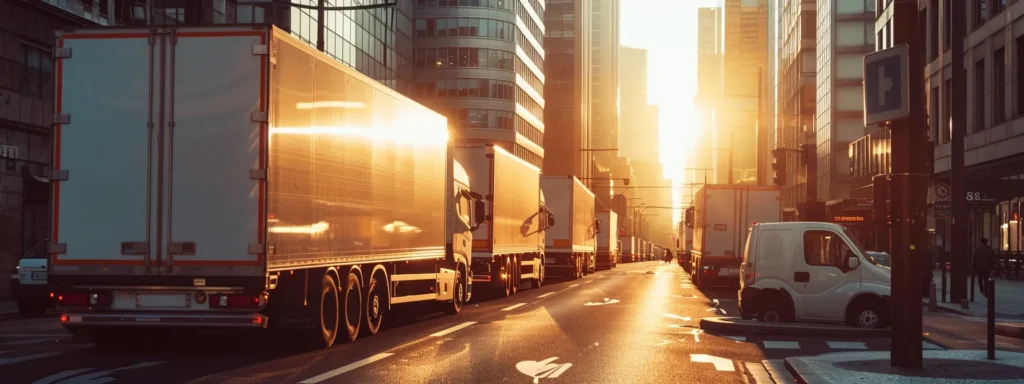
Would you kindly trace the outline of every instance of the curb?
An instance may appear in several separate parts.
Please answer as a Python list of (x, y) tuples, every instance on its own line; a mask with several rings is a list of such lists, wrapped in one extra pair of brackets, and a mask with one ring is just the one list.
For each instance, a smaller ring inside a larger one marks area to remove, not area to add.
[(1016, 325), (1017, 324), (995, 323), (995, 333), (998, 335), (1024, 340), (1024, 324)]
[(889, 329), (865, 329), (848, 327), (797, 323), (781, 325), (777, 324), (768, 324), (755, 321), (746, 320), (736, 317), (709, 317), (700, 320), (700, 328), (705, 331), (762, 335), (767, 334), (774, 335), (797, 336), (866, 338), (881, 337), (887, 337), (891, 334)]
[(808, 365), (802, 361), (790, 357), (784, 358), (784, 365), (787, 370), (793, 377), (794, 381), (798, 384), (829, 384), (829, 382), (821, 377)]

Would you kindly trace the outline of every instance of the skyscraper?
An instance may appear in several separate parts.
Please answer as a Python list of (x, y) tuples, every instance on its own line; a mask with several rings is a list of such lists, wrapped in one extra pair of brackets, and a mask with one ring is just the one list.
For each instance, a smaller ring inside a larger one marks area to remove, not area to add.
[(717, 156), (728, 156), (727, 162), (730, 166), (731, 176), (726, 176), (727, 182), (740, 183), (757, 183), (758, 157), (758, 144), (759, 78), (763, 71), (768, 55), (766, 30), (768, 32), (767, 0), (726, 0), (724, 7), (724, 93), (716, 118), (720, 121), (718, 135), (718, 148), (729, 149), (724, 153), (718, 153)]
[(616, 158), (616, 152), (602, 150), (618, 148), (619, 140), (618, 134), (619, 126), (618, 101), (619, 83), (619, 21), (621, 0), (592, 0), (591, 67), (591, 84), (592, 88), (591, 105), (592, 144), (595, 149), (603, 149), (592, 154), (605, 166), (610, 166), (611, 160)]
[(622, 46), (619, 51), (619, 79), (630, 79), (621, 83), (619, 93), (621, 111), (619, 135), (619, 154), (628, 157), (633, 161), (659, 161), (659, 135), (657, 123), (656, 109), (648, 104), (648, 53), (646, 49)]
[(456, 128), (455, 136), (462, 142), (497, 143), (517, 156), (539, 167), (544, 163), (544, 141), (545, 77), (542, 71), (545, 62), (544, 35), (544, 8), (541, 1), (492, 0), (468, 3), (450, 1), (424, 0), (416, 2), (415, 13), (414, 65), (416, 76), (415, 99), (448, 116), (450, 126)]
[[(777, 45), (778, 49), (778, 110), (777, 147), (798, 148), (804, 144), (813, 144), (815, 140), (815, 130), (814, 126), (816, 95), (816, 31), (817, 13), (815, 0), (779, 0)], [(783, 206), (788, 214), (793, 214), (797, 203), (805, 202), (807, 197), (805, 168), (796, 154), (787, 154), (787, 168), (784, 172), (787, 183), (783, 188)]]
[(550, 0), (544, 14), (546, 29), (543, 42), (547, 53), (544, 64), (546, 80), (544, 117), (545, 129), (544, 141), (545, 155), (543, 173), (553, 175), (573, 175), (584, 179), (585, 184), (592, 185), (591, 175), (593, 171), (593, 154), (591, 148), (591, 46), (590, 39), (592, 7), (590, 0)]
[[(687, 162), (689, 169), (687, 180), (691, 183), (700, 183), (706, 180), (710, 183), (718, 182), (717, 175), (721, 172), (723, 183), (726, 173), (724, 168), (727, 163), (725, 158), (728, 152), (717, 150), (719, 130), (715, 113), (722, 95), (723, 77), (723, 10), (719, 7), (698, 8), (697, 77), (697, 92), (694, 102), (695, 109), (700, 116), (700, 124), (699, 135), (693, 148), (693, 162)], [(687, 188), (685, 193), (688, 197), (695, 188)]]

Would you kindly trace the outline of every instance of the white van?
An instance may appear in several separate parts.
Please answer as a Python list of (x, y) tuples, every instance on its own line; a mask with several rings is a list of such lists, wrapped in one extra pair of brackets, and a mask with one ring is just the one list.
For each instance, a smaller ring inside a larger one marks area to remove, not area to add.
[(888, 326), (891, 270), (886, 266), (879, 265), (844, 227), (832, 223), (815, 222), (756, 223), (749, 229), (741, 267), (739, 306), (743, 318), (756, 318), (765, 322), (803, 321), (808, 322), (841, 322), (864, 328), (882, 328)]

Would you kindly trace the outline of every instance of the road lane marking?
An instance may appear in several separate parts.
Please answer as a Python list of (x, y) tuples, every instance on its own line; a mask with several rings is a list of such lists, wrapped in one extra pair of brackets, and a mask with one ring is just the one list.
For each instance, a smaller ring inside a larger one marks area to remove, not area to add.
[(521, 307), (527, 305), (527, 303), (519, 303), (502, 309), (501, 311), (511, 311)]
[(691, 362), (704, 363), (711, 363), (717, 371), (723, 371), (732, 372), (736, 370), (732, 360), (710, 355), (702, 354), (690, 354)]
[(313, 384), (322, 382), (329, 379), (361, 367), (392, 356), (395, 353), (388, 353), (380, 353), (364, 359), (349, 364), (302, 381), (298, 384)]
[(617, 303), (621, 302), (619, 300), (615, 299), (604, 298), (604, 302), (588, 302), (583, 305), (588, 306), (595, 306), (608, 305)]
[(572, 288), (581, 285), (577, 283), (578, 284), (573, 284), (568, 287), (568, 288)]
[(678, 320), (685, 321), (690, 321), (693, 319), (690, 317), (686, 317), (673, 314), (665, 313), (661, 314), (665, 317)]
[[(92, 383), (104, 383), (117, 380), (108, 376), (116, 372), (136, 369), (147, 368), (165, 363), (161, 361), (162, 362), (146, 362), (138, 363), (128, 366), (94, 372), (65, 379), (58, 381), (52, 381), (46, 383), (65, 384)], [(75, 372), (76, 370), (71, 370), (75, 375), (83, 372)], [(94, 369), (89, 367), (86, 371)]]
[(92, 370), (93, 368), (83, 368), (81, 369), (75, 369), (57, 373), (34, 382), (31, 384), (50, 384), (72, 376)]
[(861, 342), (852, 342), (830, 341), (826, 341), (830, 349), (851, 349), (864, 350), (868, 349), (865, 343)]
[(746, 341), (746, 337), (744, 336), (727, 336), (725, 337), (733, 340), (737, 342), (742, 342)]
[(588, 280), (588, 281), (583, 284), (586, 284), (592, 283), (596, 280)]
[(58, 338), (53, 338), (31, 339), (23, 340), (0, 343), (0, 345), (5, 346), (23, 345), (30, 344), (34, 344), (59, 341), (61, 339), (68, 339), (71, 337), (62, 337)]
[(538, 298), (544, 298), (553, 295), (558, 292), (551, 292), (538, 296)]
[(800, 348), (799, 342), (791, 341), (763, 341), (764, 347), (767, 349), (782, 349), (799, 350)]
[(0, 358), (0, 366), (8, 365), (13, 364), (55, 356), (63, 354), (65, 352), (50, 352), (46, 353), (41, 353), (10, 358)]
[(461, 324), (460, 324), (441, 331), (435, 333), (430, 335), (432, 337), (439, 337), (447, 335), (462, 329), (476, 324), (476, 322), (466, 322)]

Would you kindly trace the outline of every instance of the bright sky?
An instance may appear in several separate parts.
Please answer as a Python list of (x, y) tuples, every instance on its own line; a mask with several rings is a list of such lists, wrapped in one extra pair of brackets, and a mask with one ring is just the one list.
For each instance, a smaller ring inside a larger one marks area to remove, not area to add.
[[(675, 185), (683, 185), (684, 152), (688, 151), (697, 128), (692, 103), (696, 91), (697, 7), (716, 5), (717, 0), (621, 0), (620, 31), (620, 44), (649, 49), (648, 102), (659, 105), (660, 134), (661, 138), (660, 151), (666, 177), (672, 178)], [(674, 198), (676, 206), (679, 206), (682, 189), (675, 189)], [(628, 81), (624, 77), (619, 81)]]

